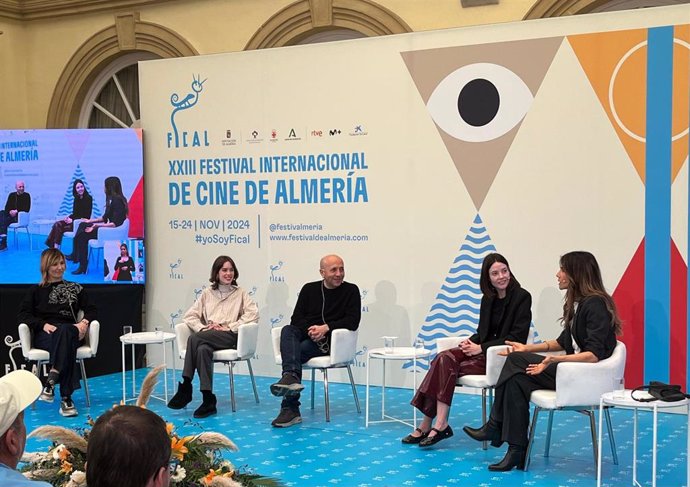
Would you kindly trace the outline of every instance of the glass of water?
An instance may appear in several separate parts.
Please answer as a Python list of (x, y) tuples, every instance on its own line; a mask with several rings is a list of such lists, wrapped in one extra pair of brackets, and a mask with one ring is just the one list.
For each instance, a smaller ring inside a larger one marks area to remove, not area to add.
[(382, 337), (384, 341), (384, 353), (388, 354), (392, 354), (394, 352), (395, 344), (395, 339), (398, 337), (387, 336), (383, 336), (385, 337)]
[(133, 329), (132, 326), (123, 326), (123, 335), (127, 336), (131, 336), (132, 334)]
[(155, 327), (155, 336), (158, 338), (162, 338), (163, 336), (163, 331), (162, 327), (158, 326), (159, 327)]

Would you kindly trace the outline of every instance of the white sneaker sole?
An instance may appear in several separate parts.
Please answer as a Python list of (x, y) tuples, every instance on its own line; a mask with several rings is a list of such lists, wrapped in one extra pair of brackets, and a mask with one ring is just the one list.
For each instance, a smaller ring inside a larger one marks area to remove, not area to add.
[(59, 411), (59, 414), (65, 417), (71, 417), (78, 416), (78, 413), (76, 409), (68, 410), (66, 410), (66, 411), (61, 408)]
[(274, 427), (283, 428), (289, 427), (296, 424), (302, 423), (302, 419), (300, 415), (292, 420), (286, 423), (277, 423), (273, 424)]

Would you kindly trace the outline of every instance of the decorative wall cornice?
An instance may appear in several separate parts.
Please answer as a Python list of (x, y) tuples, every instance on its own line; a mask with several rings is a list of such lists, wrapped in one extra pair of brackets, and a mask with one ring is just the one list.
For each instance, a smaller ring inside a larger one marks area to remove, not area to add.
[(130, 9), (148, 5), (165, 3), (178, 0), (0, 0), (0, 17), (26, 21), (67, 16), (129, 8)]

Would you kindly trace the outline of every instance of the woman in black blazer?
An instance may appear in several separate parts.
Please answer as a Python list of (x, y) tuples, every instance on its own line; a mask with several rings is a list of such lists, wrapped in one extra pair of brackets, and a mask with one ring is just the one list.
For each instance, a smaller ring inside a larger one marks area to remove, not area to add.
[[(425, 415), (422, 422), (411, 434), (402, 439), (403, 444), (417, 444), (421, 447), (430, 446), (454, 434), (448, 422), (448, 416), (457, 378), (464, 375), (486, 374), (486, 350), (491, 346), (504, 344), (506, 340), (526, 342), (531, 321), (531, 294), (520, 287), (519, 282), (511, 273), (507, 260), (501, 254), (493, 253), (486, 256), (483, 262), (480, 277), (480, 285), (483, 295), (480, 307), (480, 314), (477, 333), (462, 341), (459, 346), (442, 352), (432, 362), (429, 371), (422, 382), (411, 403)], [(435, 422), (432, 428), (432, 422), (435, 417)]]
[[(477, 441), (491, 441), (493, 446), (498, 446), (507, 441), (510, 447), (501, 462), (488, 466), (491, 471), (507, 471), (515, 467), (524, 468), (528, 433), (531, 392), (538, 389), (555, 389), (558, 362), (584, 362), (595, 363), (611, 356), (616, 345), (616, 335), (620, 334), (621, 324), (613, 299), (605, 290), (597, 261), (590, 252), (577, 251), (564, 254), (560, 260), (560, 268), (556, 275), (559, 289), (566, 290), (562, 321), (564, 328), (558, 339), (530, 345), (507, 341), (514, 351), (508, 355), (495, 390), (495, 399), (488, 422), (479, 429), (465, 427), (464, 432)], [(565, 355), (540, 355), (533, 352), (544, 352), (565, 351)]]
[(49, 248), (60, 248), (64, 232), (71, 232), (73, 229), (73, 221), (77, 219), (90, 219), (92, 214), (93, 199), (86, 189), (84, 182), (80, 179), (75, 179), (72, 190), (73, 196), (73, 206), (72, 213), (62, 219), (55, 222), (44, 244)]

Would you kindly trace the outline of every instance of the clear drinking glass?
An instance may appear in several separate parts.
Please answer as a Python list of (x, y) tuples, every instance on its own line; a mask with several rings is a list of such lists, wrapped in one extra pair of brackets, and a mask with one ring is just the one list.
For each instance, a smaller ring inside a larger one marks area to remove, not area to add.
[(618, 399), (622, 399), (626, 397), (626, 393), (624, 379), (623, 377), (619, 378), (614, 378), (614, 386), (613, 397)]
[(123, 326), (123, 335), (130, 336), (132, 335), (133, 328), (131, 327), (133, 326)]
[(424, 344), (424, 340), (421, 338), (417, 337), (414, 341), (413, 345), (415, 349), (416, 353), (418, 353), (424, 350), (425, 346)]
[(382, 337), (384, 341), (384, 353), (389, 354), (393, 353), (394, 352), (395, 344), (395, 339), (398, 337), (387, 336), (383, 336), (385, 337)]
[(155, 336), (158, 338), (162, 338), (163, 336), (163, 331), (162, 327), (158, 326), (159, 327), (155, 327)]

